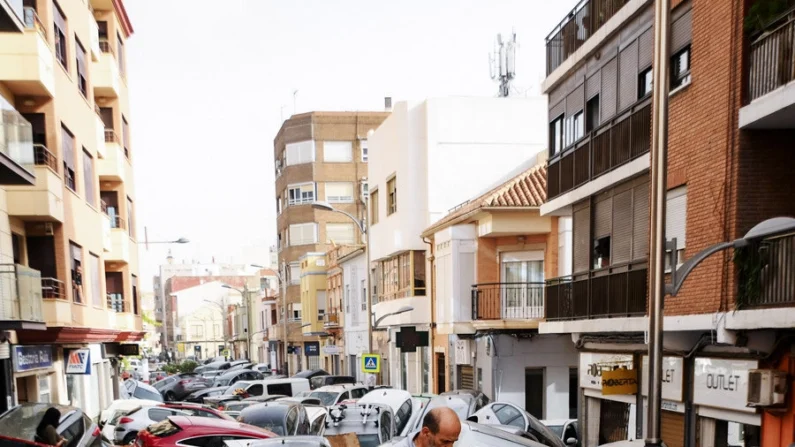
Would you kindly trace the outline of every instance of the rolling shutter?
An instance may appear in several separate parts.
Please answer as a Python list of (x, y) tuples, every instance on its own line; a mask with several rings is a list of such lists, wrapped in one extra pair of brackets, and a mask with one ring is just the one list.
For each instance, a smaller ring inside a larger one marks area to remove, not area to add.
[(638, 69), (644, 69), (651, 65), (653, 56), (653, 38), (652, 29), (650, 28), (640, 36), (639, 41), (639, 50)]
[(677, 251), (686, 247), (686, 204), (687, 192), (686, 185), (678, 188), (668, 191), (667, 195), (666, 214), (666, 239), (677, 238)]
[(586, 80), (586, 90), (585, 88), (586, 99), (590, 99), (595, 95), (600, 93), (601, 85), (601, 72), (597, 71), (596, 73)]
[(464, 365), (458, 365), (458, 389), (475, 389), (474, 374), (474, 369), (472, 366)]
[(595, 204), (594, 219), (594, 239), (600, 238), (606, 236), (610, 236), (612, 229), (612, 197), (609, 197)]
[(661, 436), (667, 447), (684, 447), (684, 435), (685, 431), (684, 422), (684, 414), (667, 411), (661, 411)]
[(580, 84), (572, 93), (568, 95), (566, 102), (566, 112), (567, 116), (572, 116), (578, 112), (583, 110), (584, 106), (584, 86)]
[(613, 197), (613, 206), (612, 251), (612, 262), (615, 264), (629, 262), (631, 257), (632, 237), (632, 214), (633, 210), (632, 203), (632, 190), (628, 190), (618, 194)]
[(573, 271), (577, 273), (589, 270), (590, 262), (590, 206), (586, 206), (578, 210), (573, 213)]
[(600, 101), (601, 109), (601, 122), (604, 122), (612, 118), (616, 114), (617, 86), (617, 62), (615, 58), (614, 59), (605, 64), (602, 70), (601, 79), (602, 77), (602, 96)]
[(633, 229), (632, 260), (639, 260), (648, 258), (649, 230), (649, 184), (646, 182), (633, 188)]
[(691, 41), (692, 31), (692, 10), (690, 10), (685, 13), (672, 24), (671, 52), (677, 52)]
[(637, 98), (638, 62), (638, 47), (637, 40), (620, 52), (620, 64), (619, 77), (620, 81), (619, 100), (619, 110), (624, 110), (636, 102)]

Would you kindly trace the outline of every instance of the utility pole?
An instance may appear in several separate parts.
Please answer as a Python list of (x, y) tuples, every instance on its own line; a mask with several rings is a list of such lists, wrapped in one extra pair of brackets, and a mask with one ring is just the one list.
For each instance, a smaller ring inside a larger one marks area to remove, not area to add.
[(665, 288), (664, 260), (665, 256), (665, 220), (668, 128), (669, 64), (670, 50), (670, 0), (655, 0), (653, 80), (652, 127), (650, 177), (651, 186), (650, 214), (649, 307), (649, 401), (646, 447), (662, 446), (661, 431), (661, 408), (664, 304)]
[(248, 288), (246, 283), (244, 283), (243, 294), (244, 303), (246, 315), (246, 358), (250, 360), (251, 356), (251, 315), (250, 296)]
[(288, 327), (287, 322), (287, 299), (286, 294), (287, 290), (286, 277), (287, 269), (286, 262), (282, 260), (282, 274), (280, 279), (282, 302), (282, 309), (283, 313), (282, 317), (283, 335), (283, 375), (289, 376), (288, 370), (287, 351), (287, 345), (288, 341), (287, 332)]

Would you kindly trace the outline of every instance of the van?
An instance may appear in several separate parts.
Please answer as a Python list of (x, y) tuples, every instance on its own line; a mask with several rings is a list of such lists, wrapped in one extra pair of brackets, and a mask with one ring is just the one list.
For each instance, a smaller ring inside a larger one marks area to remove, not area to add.
[(229, 394), (233, 394), (235, 389), (240, 388), (244, 389), (249, 396), (269, 396), (278, 395), (292, 397), (304, 392), (308, 394), (310, 392), (310, 388), (308, 379), (302, 378), (285, 378), (281, 379), (251, 380), (242, 381), (237, 383), (226, 392)]

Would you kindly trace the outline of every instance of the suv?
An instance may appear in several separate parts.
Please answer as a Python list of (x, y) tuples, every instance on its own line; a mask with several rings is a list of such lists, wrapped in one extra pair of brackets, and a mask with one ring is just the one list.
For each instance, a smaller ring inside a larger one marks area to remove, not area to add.
[(263, 374), (258, 371), (247, 370), (243, 369), (236, 369), (224, 373), (215, 377), (212, 387), (230, 386), (239, 381), (262, 380), (264, 378)]
[(327, 426), (324, 434), (327, 438), (348, 433), (355, 433), (359, 442), (362, 447), (374, 447), (388, 442), (396, 435), (395, 418), (390, 407), (376, 404), (359, 404), (330, 406), (327, 418)]
[(53, 407), (61, 411), (61, 419), (56, 430), (58, 434), (67, 440), (63, 447), (102, 447), (102, 438), (100, 429), (81, 409), (69, 406), (45, 403), (25, 403), (17, 406), (0, 415), (0, 432), (4, 435), (32, 441), (35, 436), (36, 428), (40, 422), (43, 415), (48, 408)]
[(315, 376), (310, 378), (310, 385), (311, 389), (316, 389), (325, 386), (334, 385), (351, 384), (355, 384), (357, 383), (355, 378), (351, 376), (329, 375), (324, 375), (320, 376)]

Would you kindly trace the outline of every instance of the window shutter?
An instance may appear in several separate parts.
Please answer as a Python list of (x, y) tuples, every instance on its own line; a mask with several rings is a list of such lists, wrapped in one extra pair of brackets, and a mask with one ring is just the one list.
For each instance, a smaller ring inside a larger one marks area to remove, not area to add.
[(639, 41), (639, 56), (638, 65), (639, 69), (644, 69), (651, 65), (652, 61), (653, 51), (653, 40), (652, 29), (650, 28), (640, 36)]
[(286, 145), (286, 166), (314, 162), (314, 140), (302, 141), (304, 142), (291, 143)]
[(686, 248), (686, 205), (687, 191), (686, 186), (684, 186), (668, 191), (667, 196), (666, 223), (666, 239), (677, 238), (677, 250)]
[(586, 271), (589, 269), (590, 263), (591, 239), (590, 236), (590, 207), (586, 206), (581, 209), (573, 212), (573, 264), (575, 273)]
[(72, 134), (64, 127), (62, 127), (62, 155), (64, 162), (70, 169), (74, 170), (75, 163), (74, 142), (74, 138)]
[(352, 141), (326, 141), (323, 143), (324, 153), (324, 162), (352, 162)]
[(575, 88), (573, 92), (567, 96), (566, 103), (566, 115), (571, 116), (580, 111), (584, 109), (584, 85), (580, 85), (579, 87)]
[(316, 223), (306, 223), (304, 224), (294, 224), (289, 226), (290, 245), (302, 245), (314, 243), (316, 242)]
[(586, 80), (586, 92), (585, 90), (586, 99), (591, 99), (595, 95), (600, 93), (601, 81), (601, 72), (597, 71), (596, 73)]
[(80, 41), (76, 39), (76, 56), (77, 70), (80, 76), (86, 77), (86, 57), (85, 50)]
[(692, 31), (692, 9), (685, 13), (672, 24), (671, 51), (676, 52), (683, 48), (691, 41)]
[(633, 188), (633, 239), (632, 260), (646, 259), (648, 256), (649, 232), (649, 183), (644, 183)]
[(327, 242), (331, 243), (332, 242), (338, 244), (353, 244), (355, 241), (355, 236), (354, 225), (351, 223), (326, 223)]
[(621, 80), (619, 94), (619, 110), (623, 110), (632, 105), (637, 99), (637, 95), (638, 63), (638, 47), (637, 40), (620, 52), (620, 61), (619, 79)]
[(614, 196), (612, 206), (613, 219), (612, 236), (612, 262), (615, 264), (629, 262), (631, 257), (632, 237), (632, 214), (633, 210), (632, 203), (632, 190), (627, 190)]
[(600, 101), (601, 109), (601, 121), (605, 122), (616, 114), (617, 86), (617, 62), (615, 58), (614, 59), (605, 64), (602, 70), (602, 93)]
[(609, 197), (595, 204), (594, 219), (594, 239), (611, 235), (612, 225), (612, 197)]
[(325, 184), (326, 194), (326, 200), (330, 203), (348, 203), (353, 202), (354, 190), (353, 182), (328, 182)]
[(53, 19), (54, 23), (60, 30), (65, 36), (66, 33), (66, 20), (60, 7), (57, 2), (54, 2), (53, 15)]

